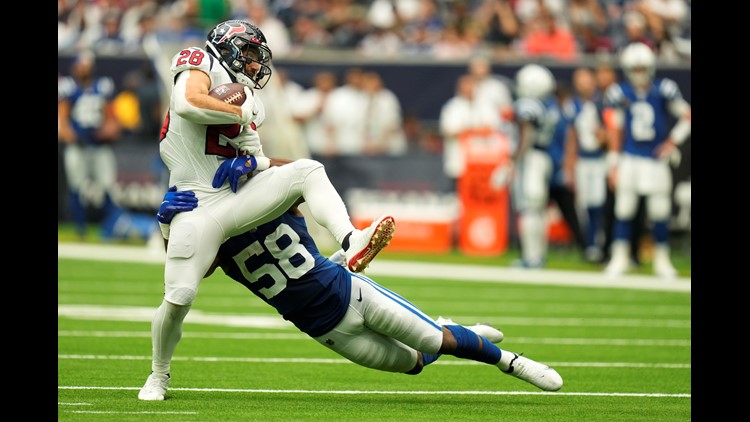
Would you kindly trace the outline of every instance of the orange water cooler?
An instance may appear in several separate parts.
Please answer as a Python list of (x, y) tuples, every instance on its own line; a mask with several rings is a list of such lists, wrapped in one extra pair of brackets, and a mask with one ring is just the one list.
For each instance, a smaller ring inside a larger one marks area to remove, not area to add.
[(498, 165), (510, 163), (510, 140), (502, 133), (488, 129), (466, 131), (458, 137), (466, 162), (465, 172), (457, 179), (457, 190), (460, 207), (458, 246), (463, 254), (478, 256), (497, 256), (503, 254), (509, 246), (509, 219), (510, 207), (509, 186), (495, 191), (490, 185), (490, 176)]

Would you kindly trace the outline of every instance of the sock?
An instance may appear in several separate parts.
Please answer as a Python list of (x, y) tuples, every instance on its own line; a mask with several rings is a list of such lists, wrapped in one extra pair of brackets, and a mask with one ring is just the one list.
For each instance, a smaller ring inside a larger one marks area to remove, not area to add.
[(192, 305), (181, 306), (170, 303), (164, 300), (157, 310), (152, 322), (152, 371), (159, 374), (169, 374), (171, 361), (177, 344), (181, 338), (183, 321)]
[(513, 359), (516, 357), (515, 354), (506, 350), (507, 351), (501, 351), (501, 357), (497, 364), (495, 365), (498, 367), (503, 371), (507, 372)]
[(306, 178), (303, 187), (303, 196), (306, 202), (314, 220), (319, 224), (327, 229), (339, 244), (343, 246), (346, 238), (348, 244), (348, 235), (355, 230), (345, 205), (339, 194), (331, 183), (323, 167), (319, 167), (310, 172)]
[(437, 354), (428, 354), (424, 352), (420, 352), (422, 353), (423, 361), (423, 365), (426, 366), (434, 362), (440, 358), (443, 355), (439, 353)]
[(86, 208), (82, 201), (79, 193), (75, 191), (69, 191), (69, 205), (72, 219), (75, 225), (77, 234), (82, 237), (85, 235), (86, 229), (87, 217)]
[[(501, 350), (487, 339), (482, 337), (462, 326), (458, 325), (445, 325), (444, 327), (451, 331), (457, 342), (457, 346), (453, 356), (474, 360), (494, 365), (498, 363), (502, 356)], [(480, 337), (481, 339), (481, 350), (480, 347)]]
[(667, 221), (659, 221), (653, 223), (653, 227), (652, 232), (655, 243), (660, 244), (667, 244), (669, 235), (669, 230)]

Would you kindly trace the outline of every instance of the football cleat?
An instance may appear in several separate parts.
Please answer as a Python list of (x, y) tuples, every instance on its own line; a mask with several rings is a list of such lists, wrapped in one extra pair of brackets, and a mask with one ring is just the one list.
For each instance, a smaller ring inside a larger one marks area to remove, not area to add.
[[(465, 326), (463, 327), (473, 332), (478, 335), (483, 337), (496, 344), (502, 342), (504, 338), (504, 334), (499, 330), (495, 328), (488, 324), (482, 323), (478, 323), (472, 326)], [(450, 319), (439, 316), (435, 322), (441, 325), (459, 325), (454, 322)]]
[(145, 384), (139, 392), (138, 397), (141, 400), (153, 401), (164, 400), (170, 380), (169, 374), (164, 375), (151, 372)]
[(655, 274), (660, 277), (666, 279), (673, 279), (678, 275), (676, 270), (668, 259), (655, 259), (653, 263), (653, 269)]
[(617, 255), (613, 255), (605, 269), (605, 273), (608, 277), (613, 278), (618, 277), (623, 275), (630, 270), (631, 264), (628, 258), (621, 256)]
[(545, 391), (558, 391), (563, 385), (563, 381), (561, 376), (553, 369), (546, 365), (537, 362), (515, 353), (506, 351), (502, 353), (513, 353), (514, 357), (509, 366), (508, 370), (499, 369), (505, 373), (525, 381)]
[(348, 270), (357, 273), (363, 272), (378, 253), (389, 244), (394, 234), (395, 228), (395, 220), (390, 216), (384, 215), (373, 221), (373, 222), (367, 229), (354, 231), (350, 236), (349, 241), (349, 248), (344, 252)]

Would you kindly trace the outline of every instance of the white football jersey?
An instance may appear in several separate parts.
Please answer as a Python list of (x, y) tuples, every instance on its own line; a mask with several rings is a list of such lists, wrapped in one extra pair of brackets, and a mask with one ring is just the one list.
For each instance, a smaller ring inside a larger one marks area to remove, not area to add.
[[(230, 189), (226, 183), (219, 189), (212, 188), (213, 178), (220, 164), (227, 158), (236, 156), (236, 150), (219, 136), (221, 128), (216, 125), (208, 125), (192, 122), (180, 116), (173, 111), (175, 102), (173, 93), (167, 118), (163, 127), (160, 139), (160, 156), (170, 172), (169, 186), (177, 186), (178, 190), (190, 190), (204, 192), (213, 192), (222, 189)], [(181, 72), (191, 69), (198, 69), (210, 76), (212, 89), (219, 85), (232, 82), (230, 76), (217, 59), (200, 47), (189, 47), (176, 54), (171, 61), (170, 71), (173, 82)], [(255, 108), (262, 108), (262, 104), (255, 98)]]

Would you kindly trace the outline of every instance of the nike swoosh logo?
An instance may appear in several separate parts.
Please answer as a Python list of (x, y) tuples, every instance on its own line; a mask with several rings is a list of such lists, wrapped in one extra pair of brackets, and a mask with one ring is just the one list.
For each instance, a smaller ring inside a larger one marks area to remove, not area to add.
[(361, 288), (359, 290), (359, 299), (358, 297), (357, 301), (360, 302), (362, 301)]

